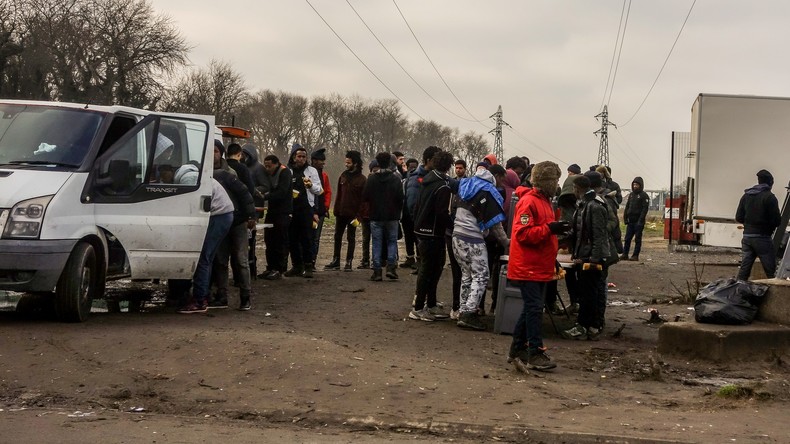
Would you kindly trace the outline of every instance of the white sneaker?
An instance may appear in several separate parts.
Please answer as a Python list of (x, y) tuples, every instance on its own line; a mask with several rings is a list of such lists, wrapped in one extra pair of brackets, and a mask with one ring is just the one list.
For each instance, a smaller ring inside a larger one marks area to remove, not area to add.
[(410, 319), (426, 321), (427, 322), (433, 322), (436, 318), (429, 312), (427, 308), (424, 308), (420, 310), (411, 310), (408, 316)]
[(572, 328), (561, 332), (561, 336), (567, 339), (586, 339), (588, 332), (586, 328), (578, 324), (577, 324)]
[(460, 311), (458, 310), (454, 310), (453, 308), (450, 313), (450, 319), (453, 320), (458, 320), (460, 316)]

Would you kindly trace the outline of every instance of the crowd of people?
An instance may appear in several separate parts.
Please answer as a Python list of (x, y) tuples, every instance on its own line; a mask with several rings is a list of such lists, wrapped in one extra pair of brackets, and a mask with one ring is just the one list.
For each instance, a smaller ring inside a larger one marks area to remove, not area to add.
[[(344, 169), (333, 188), (325, 169), (326, 151), (318, 148), (310, 153), (300, 144), (294, 144), (284, 165), (276, 155), (267, 155), (260, 163), (256, 146), (214, 142), (214, 184), (208, 230), (190, 291), (188, 282), (171, 282), (171, 288), (181, 300), (180, 313), (199, 313), (228, 306), (229, 274), (238, 290), (241, 310), (251, 309), (252, 279), (314, 278), (324, 220), (331, 214), (335, 218), (331, 261), (321, 268), (326, 271), (354, 271), (357, 229), (361, 227), (362, 251), (356, 269), (371, 269), (370, 281), (400, 280), (399, 269), (416, 275), (415, 287), (407, 317), (428, 322), (450, 318), (464, 329), (484, 330), (485, 297), (490, 288), (490, 309), (495, 311), (499, 268), (506, 262), (508, 282), (519, 288), (524, 305), (514, 328), (508, 359), (521, 371), (554, 369), (555, 365), (544, 348), (541, 329), (544, 310), (570, 312), (578, 317), (575, 325), (561, 334), (568, 339), (597, 339), (605, 325), (608, 268), (620, 260), (639, 260), (641, 236), (650, 202), (640, 177), (633, 179), (624, 212), (626, 231), (623, 243), (617, 209), (623, 204), (623, 195), (608, 166), (594, 166), (584, 173), (577, 164), (570, 165), (563, 185), (558, 182), (563, 173), (557, 164), (547, 161), (532, 165), (527, 157), (512, 157), (503, 164), (491, 154), (471, 164), (434, 145), (423, 149), (421, 160), (407, 159), (402, 152), (380, 152), (367, 165), (367, 175), (360, 151), (345, 152)], [(452, 283), (452, 306), (448, 312), (437, 296), (437, 288), (449, 259)], [(262, 216), (265, 268), (259, 266), (256, 251)], [(557, 282), (564, 279), (570, 300), (567, 307), (558, 300)], [(406, 257), (400, 262), (398, 240), (404, 241)], [(569, 259), (561, 263), (557, 253), (566, 253)], [(633, 239), (633, 254), (628, 256)]]

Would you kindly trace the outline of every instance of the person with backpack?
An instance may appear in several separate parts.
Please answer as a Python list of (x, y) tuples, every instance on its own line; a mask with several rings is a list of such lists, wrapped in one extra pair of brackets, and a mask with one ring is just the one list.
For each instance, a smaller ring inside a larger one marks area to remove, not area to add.
[(481, 168), (470, 178), (462, 178), (459, 185), (457, 207), (452, 228), (452, 256), (458, 264), (461, 272), (460, 281), (458, 327), (485, 331), (485, 325), (480, 318), (478, 309), (490, 277), (488, 254), (485, 239), (490, 231), (507, 252), (509, 241), (502, 225), (506, 218), (503, 207), (503, 198), (494, 186), (494, 177), (488, 170)]

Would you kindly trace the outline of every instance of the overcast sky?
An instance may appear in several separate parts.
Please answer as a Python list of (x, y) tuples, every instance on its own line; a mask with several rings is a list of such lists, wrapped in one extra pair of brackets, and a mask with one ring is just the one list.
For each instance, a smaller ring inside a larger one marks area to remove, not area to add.
[(627, 123), (647, 94), (665, 60), (694, 0), (633, 0), (610, 99), (606, 89), (623, 7), (623, 0), (509, 0), (495, 1), (449, 0), (352, 0), (351, 4), (405, 69), (440, 103), (462, 117), (472, 119), (443, 84), (400, 15), (399, 7), (427, 54), (462, 104), (482, 123), (464, 120), (441, 108), (407, 77), (374, 38), (345, 0), (267, 0), (253, 1), (151, 0), (156, 11), (169, 14), (191, 45), (190, 61), (202, 68), (212, 59), (229, 62), (242, 74), (251, 90), (281, 90), (309, 97), (334, 93), (375, 98), (392, 98), (392, 94), (360, 63), (313, 10), (310, 3), (382, 81), (405, 102), (403, 108), (410, 120), (430, 119), (465, 132), (471, 130), (485, 134), (493, 125), (488, 118), (501, 104), (505, 120), (514, 128), (503, 132), (505, 156), (526, 155), (535, 163), (546, 159), (558, 162), (563, 170), (572, 162), (586, 168), (597, 161), (599, 139), (592, 133), (601, 126), (594, 117), (608, 101), (610, 120), (621, 128), (610, 128), (609, 145), (612, 176), (626, 189), (635, 175), (644, 177), (646, 189), (658, 189), (669, 185), (671, 131), (690, 131), (690, 108), (698, 93), (790, 96), (790, 1), (698, 0), (661, 76), (640, 111)]

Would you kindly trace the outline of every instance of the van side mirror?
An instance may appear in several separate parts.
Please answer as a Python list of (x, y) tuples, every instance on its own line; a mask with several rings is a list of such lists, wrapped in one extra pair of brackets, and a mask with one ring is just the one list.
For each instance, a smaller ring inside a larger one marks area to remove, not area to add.
[(128, 160), (120, 159), (112, 159), (108, 166), (108, 176), (97, 179), (97, 185), (104, 187), (109, 187), (116, 192), (120, 191), (128, 187), (130, 174), (130, 164)]

